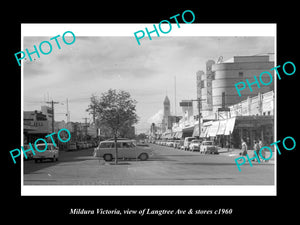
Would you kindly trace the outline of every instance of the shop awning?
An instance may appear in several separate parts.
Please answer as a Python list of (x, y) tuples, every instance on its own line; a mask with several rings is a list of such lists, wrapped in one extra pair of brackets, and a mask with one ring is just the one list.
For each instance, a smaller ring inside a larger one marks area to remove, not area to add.
[(218, 121), (213, 121), (211, 126), (209, 128), (208, 132), (208, 136), (213, 137), (215, 137), (217, 134), (220, 122)]
[(224, 135), (230, 135), (233, 131), (235, 124), (236, 117), (231, 118), (227, 119), (226, 129), (225, 130)]
[(177, 132), (177, 133), (175, 137), (175, 138), (179, 138), (178, 139), (182, 138), (182, 136), (183, 132), (181, 131)]
[(218, 121), (221, 123), (219, 123), (219, 127), (217, 133), (217, 135), (224, 135), (226, 129), (227, 121), (229, 120), (225, 119), (227, 120), (222, 120)]
[(201, 129), (200, 137), (206, 137), (207, 135), (208, 130), (209, 126), (202, 126)]
[[(205, 133), (207, 129), (207, 127), (202, 125), (201, 123), (201, 128), (200, 137), (206, 137)], [(196, 124), (194, 128), (193, 135), (191, 136), (196, 137), (194, 136), (199, 136), (199, 128), (198, 123), (197, 126)]]
[(199, 126), (197, 125), (195, 125), (192, 136), (195, 137), (195, 136), (199, 136)]

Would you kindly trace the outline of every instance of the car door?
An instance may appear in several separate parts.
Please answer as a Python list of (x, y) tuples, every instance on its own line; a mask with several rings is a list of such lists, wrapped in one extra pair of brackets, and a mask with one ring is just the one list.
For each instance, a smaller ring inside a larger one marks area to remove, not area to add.
[[(125, 158), (126, 156), (126, 149), (124, 152), (123, 142), (117, 142), (118, 156), (118, 158)], [(115, 143), (114, 143), (113, 147), (114, 145), (114, 149), (113, 151), (115, 152)], [(115, 153), (113, 154), (115, 155)]]
[(137, 149), (135, 145), (131, 142), (128, 142), (127, 150), (128, 152), (129, 158), (136, 158), (137, 156)]
[(122, 144), (120, 150), (120, 157), (125, 158), (131, 158), (133, 157), (133, 153), (132, 146), (130, 142), (122, 142)]

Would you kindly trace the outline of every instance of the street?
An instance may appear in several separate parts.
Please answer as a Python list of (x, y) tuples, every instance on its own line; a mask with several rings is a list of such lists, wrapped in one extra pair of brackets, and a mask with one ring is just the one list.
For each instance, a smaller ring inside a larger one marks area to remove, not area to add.
[(266, 162), (260, 163), (254, 162), (251, 168), (248, 162), (241, 166), (241, 172), (239, 172), (234, 160), (237, 156), (221, 153), (218, 155), (205, 155), (195, 152), (183, 151), (169, 147), (150, 144), (150, 146), (153, 150), (153, 156), (146, 161), (134, 160), (119, 160), (119, 164), (115, 166), (114, 162), (105, 162), (103, 159), (93, 158), (93, 148), (66, 152), (61, 150), (58, 162), (45, 161), (41, 163), (36, 163), (32, 160), (28, 161), (24, 161), (24, 185), (274, 185), (274, 163)]

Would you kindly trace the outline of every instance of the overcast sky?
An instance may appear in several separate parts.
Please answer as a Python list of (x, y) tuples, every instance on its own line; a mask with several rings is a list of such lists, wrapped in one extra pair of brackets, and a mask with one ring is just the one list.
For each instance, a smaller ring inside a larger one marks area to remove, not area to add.
[[(55, 106), (55, 113), (56, 121), (66, 120), (66, 99), (68, 98), (71, 121), (84, 122), (83, 117), (90, 117), (86, 111), (91, 94), (99, 95), (110, 88), (128, 91), (137, 102), (137, 113), (140, 119), (136, 127), (137, 133), (144, 132), (149, 128), (151, 122), (155, 122), (159, 118), (163, 108), (163, 101), (167, 93), (171, 103), (171, 111), (174, 115), (174, 79), (176, 75), (177, 99), (177, 106), (180, 100), (196, 98), (196, 71), (201, 70), (205, 71), (205, 62), (210, 59), (217, 61), (220, 55), (224, 60), (241, 55), (251, 55), (274, 52), (274, 39), (270, 37), (164, 37), (143, 40), (139, 46), (133, 37), (77, 37), (73, 45), (66, 45), (60, 40), (61, 50), (58, 49), (53, 40), (53, 50), (49, 55), (31, 56), (37, 60), (30, 62), (28, 59), (24, 60), (23, 82), (24, 86), (24, 110), (40, 110), (41, 105), (45, 105), (44, 101), (51, 100), (61, 102)], [(24, 37), (24, 47), (33, 52), (33, 44), (38, 47), (39, 43), (50, 38), (44, 37)], [(182, 115), (179, 105), (176, 110), (178, 115)], [(46, 53), (46, 46), (42, 46)]]

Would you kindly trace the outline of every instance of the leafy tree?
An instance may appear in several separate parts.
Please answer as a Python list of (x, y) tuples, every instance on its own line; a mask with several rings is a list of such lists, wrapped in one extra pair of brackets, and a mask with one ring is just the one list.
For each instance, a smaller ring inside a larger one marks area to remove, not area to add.
[(138, 121), (138, 117), (136, 113), (136, 104), (137, 104), (136, 100), (132, 99), (129, 93), (125, 91), (120, 90), (118, 91), (110, 88), (107, 92), (103, 93), (100, 98), (99, 98), (94, 95), (90, 98), (91, 102), (87, 110), (89, 113), (93, 115), (96, 120), (96, 124), (104, 126), (110, 130), (112, 135), (115, 139), (116, 155), (115, 159), (116, 165), (118, 161), (118, 157), (117, 138), (119, 137), (120, 131), (130, 127)]

